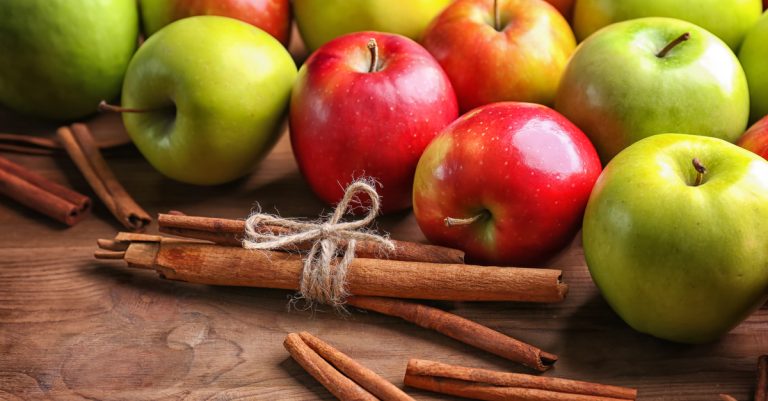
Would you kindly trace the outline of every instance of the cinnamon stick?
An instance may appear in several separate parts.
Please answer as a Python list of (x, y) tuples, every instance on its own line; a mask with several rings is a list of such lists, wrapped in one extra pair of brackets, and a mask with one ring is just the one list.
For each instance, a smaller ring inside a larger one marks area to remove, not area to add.
[(340, 400), (345, 401), (376, 401), (378, 399), (354, 382), (340, 373), (308, 346), (303, 341), (299, 335), (295, 333), (287, 334), (283, 344), (285, 348), (290, 354), (293, 359), (298, 363), (311, 375), (335, 396)]
[(11, 151), (11, 152), (41, 155), (52, 155), (61, 149), (61, 148), (57, 141), (49, 138), (26, 135), (4, 133), (0, 133), (0, 150)]
[(534, 401), (544, 400), (555, 401), (606, 401), (635, 400), (638, 394), (635, 389), (557, 378), (493, 371), (446, 364), (425, 360), (411, 359), (408, 364), (404, 380), (406, 385), (442, 393), (490, 401), (503, 400)]
[(397, 387), (374, 372), (320, 339), (307, 332), (302, 332), (298, 335), (312, 350), (366, 390), (383, 401), (415, 401), (409, 396)]
[[(533, 268), (514, 268), (430, 263), (361, 258), (356, 258), (351, 262), (347, 275), (347, 287), (350, 294), (402, 298), (468, 301), (495, 301), (558, 302), (563, 300), (567, 291), (567, 285), (560, 282), (561, 270)], [(259, 287), (294, 290), (298, 289), (303, 263), (301, 256), (285, 252), (251, 251), (246, 249), (147, 236), (147, 240), (131, 239), (124, 258), (131, 266), (155, 270), (164, 278), (202, 284)]]
[[(188, 238), (194, 238), (213, 242), (217, 244), (229, 246), (241, 246), (245, 227), (245, 221), (228, 219), (168, 214), (161, 214), (157, 217), (160, 232)], [(405, 241), (392, 240), (395, 244), (395, 251), (389, 254), (383, 253), (377, 244), (365, 241), (358, 242), (356, 248), (356, 256), (367, 258), (385, 258), (393, 260), (439, 263), (464, 263), (464, 253), (456, 249)], [(290, 233), (287, 229), (277, 226), (264, 225), (262, 230), (277, 235)], [(312, 243), (301, 244), (300, 249), (309, 249)]]
[(761, 355), (758, 359), (757, 372), (757, 376), (755, 394), (755, 401), (768, 401), (768, 355)]
[(74, 124), (70, 127), (61, 127), (57, 132), (59, 141), (88, 182), (94, 191), (112, 213), (125, 227), (134, 231), (140, 231), (151, 222), (151, 218), (134, 200), (125, 190), (116, 178), (99, 151), (87, 126), (83, 124)]
[(79, 222), (85, 217), (90, 209), (91, 201), (88, 197), (47, 179), (7, 159), (0, 157), (0, 193), (5, 195), (28, 207), (46, 215), (58, 221), (71, 226)]
[(412, 302), (402, 300), (377, 297), (354, 297), (347, 298), (347, 304), (359, 308), (401, 318), (422, 327), (433, 330), (459, 341), (518, 363), (539, 371), (544, 371), (552, 367), (557, 360), (557, 356), (543, 351), (531, 345), (518, 340), (470, 320), (440, 309)]
[(734, 397), (730, 395), (726, 394), (719, 394), (720, 399), (723, 401), (736, 401), (738, 400)]

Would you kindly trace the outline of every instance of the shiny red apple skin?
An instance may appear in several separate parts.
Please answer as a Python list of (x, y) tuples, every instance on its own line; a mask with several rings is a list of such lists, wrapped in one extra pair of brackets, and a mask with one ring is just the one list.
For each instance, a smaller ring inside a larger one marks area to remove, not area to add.
[(145, 34), (149, 36), (169, 23), (182, 18), (201, 15), (212, 15), (223, 16), (238, 19), (260, 28), (270, 34), (287, 47), (290, 41), (292, 18), (291, 5), (290, 0), (141, 0), (142, 20), (144, 27)]
[[(421, 230), (431, 242), (465, 250), (468, 259), (476, 263), (500, 265), (536, 265), (566, 246), (578, 230), (591, 191), (601, 171), (601, 164), (596, 151), (584, 133), (559, 113), (545, 106), (526, 103), (504, 102), (484, 106), (469, 112), (444, 129), (425, 151), (417, 167), (413, 193), (414, 212)], [(469, 225), (447, 227), (444, 218), (468, 218), (479, 214), (486, 217)]]
[[(384, 213), (410, 208), (413, 177), (416, 165), (425, 147), (441, 130), (458, 116), (457, 101), (449, 80), (433, 57), (416, 42), (401, 35), (372, 32), (360, 32), (341, 36), (324, 45), (311, 55), (301, 68), (292, 95), (290, 109), (290, 133), (293, 150), (301, 172), (315, 193), (327, 203), (334, 204), (342, 198), (344, 187), (354, 179), (365, 176), (377, 179)], [(368, 72), (372, 60), (367, 44), (372, 37), (378, 44), (380, 70)]]
[(499, 0), (500, 30), (494, 28), (494, 2), (490, 0), (457, 0), (446, 8), (425, 31), (422, 43), (438, 61), (447, 73), (454, 87), (462, 112), (486, 104), (501, 101), (520, 101), (547, 104), (553, 104), (559, 82), (570, 56), (574, 52), (576, 45), (575, 37), (567, 21), (553, 6), (543, 0)]
[(754, 124), (741, 136), (737, 142), (738, 145), (759, 155), (768, 161), (768, 115)]

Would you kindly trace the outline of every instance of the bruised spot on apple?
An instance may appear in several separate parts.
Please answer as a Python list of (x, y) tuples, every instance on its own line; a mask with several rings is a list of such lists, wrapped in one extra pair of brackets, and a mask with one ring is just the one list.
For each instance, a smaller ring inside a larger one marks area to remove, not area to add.
[(542, 105), (506, 102), (487, 105), (469, 112), (444, 129), (425, 151), (418, 164), (413, 189), (414, 212), (419, 226), (430, 241), (464, 250), (469, 260), (479, 263), (502, 265), (536, 265), (566, 245), (578, 229), (587, 199), (601, 168), (596, 151), (583, 133), (557, 112)]

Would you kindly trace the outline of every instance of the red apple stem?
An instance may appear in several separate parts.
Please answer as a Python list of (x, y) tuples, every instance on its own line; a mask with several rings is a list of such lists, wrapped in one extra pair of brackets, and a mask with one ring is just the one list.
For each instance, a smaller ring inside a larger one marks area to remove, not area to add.
[(376, 72), (378, 69), (379, 56), (378, 51), (378, 46), (376, 40), (372, 37), (368, 42), (367, 46), (370, 52), (371, 58), (371, 63), (368, 71), (369, 73)]
[(669, 43), (659, 52), (655, 55), (659, 58), (665, 57), (670, 50), (678, 45), (683, 42), (688, 40), (690, 37), (690, 32), (686, 32), (681, 35)]
[(98, 111), (103, 112), (131, 113), (142, 113), (155, 111), (156, 110), (145, 109), (125, 108), (120, 106), (108, 104), (106, 101), (102, 100), (98, 106)]
[(489, 213), (485, 212), (481, 212), (474, 216), (467, 218), (459, 218), (447, 217), (443, 220), (446, 227), (462, 226), (470, 225), (478, 221), (487, 217)]
[(704, 175), (707, 171), (706, 167), (702, 165), (699, 159), (697, 158), (693, 158), (692, 163), (697, 173), (694, 184), (694, 186), (698, 186), (701, 185), (702, 181), (703, 181)]
[(499, 8), (499, 2), (498, 0), (494, 0), (494, 5), (493, 3), (494, 11), (494, 30), (499, 31), (501, 27), (500, 15)]

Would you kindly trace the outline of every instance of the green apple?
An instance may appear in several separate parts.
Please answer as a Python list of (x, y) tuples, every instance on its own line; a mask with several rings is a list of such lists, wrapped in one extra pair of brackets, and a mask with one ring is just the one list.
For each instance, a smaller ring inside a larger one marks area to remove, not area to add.
[(768, 114), (768, 11), (760, 19), (756, 25), (747, 33), (739, 53), (739, 58), (746, 74), (750, 92), (751, 116), (751, 121), (757, 121)]
[(603, 29), (582, 43), (572, 57), (561, 80), (554, 107), (587, 133), (605, 163), (624, 148), (640, 139), (659, 133), (676, 132), (717, 137), (733, 142), (744, 132), (748, 121), (749, 109), (749, 95), (745, 75), (735, 55), (720, 39), (694, 24), (670, 18), (642, 18), (614, 24)]
[(0, 5), (0, 103), (18, 112), (38, 117), (61, 120), (75, 119), (95, 112), (100, 99), (113, 99), (119, 94), (123, 76), (131, 56), (136, 48), (139, 22), (135, 0), (1, 0)]
[(696, 24), (718, 36), (734, 50), (738, 48), (745, 34), (758, 19), (762, 11), (761, 0), (606, 0), (580, 0), (576, 2), (573, 21), (575, 34), (579, 40), (583, 40), (601, 28), (616, 22), (645, 17), (667, 17), (680, 19)]
[(127, 131), (140, 151), (157, 170), (169, 177), (183, 182), (206, 185), (223, 183), (244, 175), (267, 153), (279, 135), (297, 71), (294, 61), (281, 44), (267, 33), (246, 23), (226, 17), (198, 16), (177, 21), (154, 34), (137, 51), (128, 68), (123, 86), (122, 107), (141, 110), (124, 114), (123, 118)]
[(590, 197), (584, 218), (583, 233), (584, 254), (593, 279), (612, 308), (631, 326), (639, 331), (676, 342), (699, 343), (715, 340), (733, 328), (764, 302), (768, 293), (768, 208), (768, 162), (751, 152), (716, 138), (678, 134), (663, 134), (647, 138), (627, 148), (609, 163), (598, 180)]
[(431, 20), (451, 2), (450, 0), (293, 0), (294, 13), (301, 36), (309, 50), (313, 51), (332, 39), (347, 33), (362, 31), (377, 31), (395, 33), (406, 36), (418, 41)]

